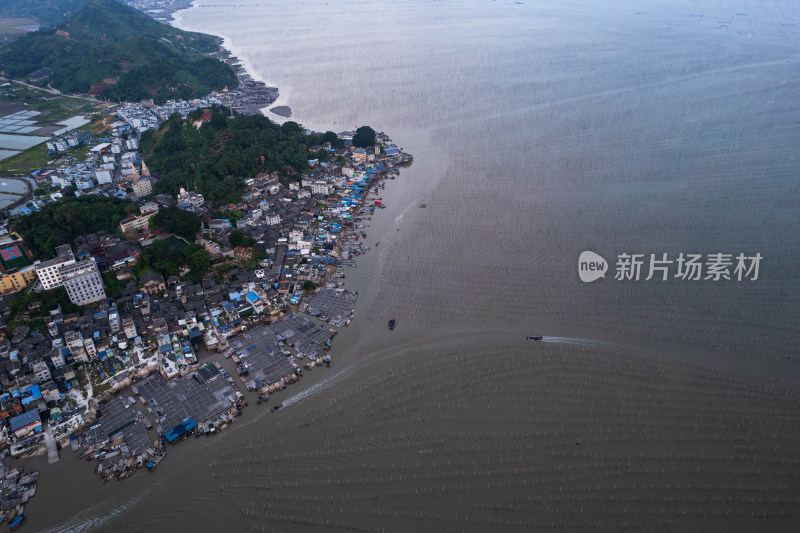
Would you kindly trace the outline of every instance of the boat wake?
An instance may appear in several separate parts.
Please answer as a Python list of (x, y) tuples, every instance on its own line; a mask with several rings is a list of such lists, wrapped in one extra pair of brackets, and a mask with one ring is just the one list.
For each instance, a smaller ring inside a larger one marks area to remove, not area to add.
[(297, 402), (327, 389), (337, 380), (345, 375), (350, 373), (354, 367), (351, 366), (339, 371), (308, 388), (290, 397), (282, 402), (284, 407), (284, 408)]
[[(107, 512), (95, 506), (88, 509), (73, 519), (71, 524), (69, 523), (60, 524), (57, 528), (51, 528), (43, 531), (43, 533), (80, 533), (95, 530), (139, 504), (142, 500), (153, 492), (155, 488), (163, 483), (163, 478), (158, 482), (153, 484), (125, 503)], [(92, 518), (87, 518), (84, 516), (96, 512), (100, 514)]]
[(619, 346), (612, 343), (597, 340), (577, 338), (564, 337), (544, 336), (541, 341), (542, 342), (560, 344), (567, 344), (581, 346), (601, 348), (614, 348)]

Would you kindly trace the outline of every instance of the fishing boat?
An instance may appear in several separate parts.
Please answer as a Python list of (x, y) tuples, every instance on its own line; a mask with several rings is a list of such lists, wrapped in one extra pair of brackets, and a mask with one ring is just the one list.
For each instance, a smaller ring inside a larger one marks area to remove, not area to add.
[(26, 517), (23, 515), (19, 516), (9, 523), (9, 531), (13, 531), (17, 529), (23, 525), (26, 521)]
[(151, 471), (162, 461), (166, 454), (161, 453), (163, 454), (160, 455), (152, 461), (148, 463), (147, 462), (146, 468), (150, 471)]
[(529, 341), (541, 341), (543, 340), (543, 336), (529, 336), (525, 338)]
[(396, 324), (396, 320), (395, 319), (391, 319), (388, 324), (389, 329), (392, 330), (394, 329)]

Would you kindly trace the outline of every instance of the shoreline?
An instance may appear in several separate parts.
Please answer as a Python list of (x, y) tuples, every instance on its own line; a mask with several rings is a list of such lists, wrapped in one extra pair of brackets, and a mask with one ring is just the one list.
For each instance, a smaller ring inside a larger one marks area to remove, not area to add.
[[(58, 436), (58, 445), (65, 449), (70, 442), (70, 433), (82, 441), (89, 427), (97, 421), (97, 407), (120, 398), (139, 396), (135, 386), (155, 374), (159, 375), (168, 380), (187, 378), (209, 363), (220, 367), (229, 354), (220, 351), (198, 359), (189, 368), (165, 377), (158, 367), (149, 365), (138, 371), (130, 373), (130, 377), (94, 397), (91, 393), (85, 400), (89, 409), (83, 413), (83, 422), (81, 426)], [(88, 446), (78, 443), (72, 445), (73, 451), (89, 461), (97, 459), (103, 464), (96, 469), (106, 482), (113, 477), (124, 479), (146, 463), (149, 457), (157, 464), (166, 454), (166, 448), (161, 444), (160, 453), (150, 452), (144, 456), (140, 454), (138, 460), (129, 460), (116, 466), (107, 466), (103, 461), (114, 455), (118, 443), (114, 440), (106, 445)], [(400, 158), (396, 161), (382, 163), (376, 168), (371, 167), (363, 171), (366, 187), (357, 204), (352, 205), (350, 213), (356, 217), (367, 217), (371, 219), (371, 211), (378, 207), (385, 207), (378, 202), (371, 207), (367, 204), (378, 198), (378, 191), (385, 186), (385, 179), (394, 179), (400, 167), (410, 165), (414, 157), (399, 151)], [(250, 327), (265, 327), (276, 322), (289, 313), (299, 313), (310, 318), (305, 312), (308, 306), (307, 302), (323, 289), (338, 288), (344, 284), (330, 280), (342, 265), (338, 262), (326, 268), (318, 282), (317, 290), (310, 294), (304, 294), (302, 298), (286, 312), (274, 317), (267, 315), (254, 322), (248, 322)], [(340, 258), (346, 253), (348, 264), (354, 265), (356, 256), (369, 251), (370, 247), (362, 248), (361, 243), (356, 243), (361, 233), (366, 240), (366, 233), (356, 228), (354, 221), (339, 219), (345, 227), (335, 244), (332, 255)], [(231, 407), (232, 418), (226, 420), (220, 431), (234, 422), (248, 404), (249, 396), (253, 389), (246, 387), (246, 392), (242, 395), (240, 388), (232, 384), (233, 380), (228, 378), (239, 398)], [(45, 454), (47, 451), (42, 441), (15, 454), (15, 459), (24, 459), (28, 457)], [(253, 78), (242, 62), (237, 67), (237, 76), (242, 80), (253, 80)], [(274, 384), (262, 388), (257, 403), (261, 404), (265, 389), (271, 392), (285, 388), (282, 379), (279, 387)], [(305, 370), (310, 370), (325, 363), (325, 359), (321, 356), (305, 365)], [(232, 57), (232, 51), (220, 44), (220, 55), (224, 57)], [(383, 144), (391, 144), (391, 139), (382, 133), (377, 136)], [(32, 191), (30, 181), (24, 177), (15, 179), (25, 182), (29, 189), (28, 196)], [(286, 381), (286, 384), (297, 382), (303, 371), (298, 369), (297, 378)], [(265, 116), (264, 107), (259, 107), (256, 112)], [(164, 433), (159, 430), (160, 439), (164, 439)], [(349, 325), (350, 320), (345, 324), (337, 324), (338, 327)], [(362, 218), (355, 218), (360, 222)], [(157, 452), (159, 448), (154, 445)]]
[(6, 180), (12, 180), (24, 183), (27, 188), (27, 191), (23, 193), (17, 193), (0, 191), (0, 194), (17, 197), (15, 200), (11, 201), (8, 205), (0, 206), (0, 212), (8, 213), (11, 210), (17, 207), (30, 198), (31, 198), (36, 186), (30, 182), (33, 181), (26, 176), (8, 176), (1, 179)]

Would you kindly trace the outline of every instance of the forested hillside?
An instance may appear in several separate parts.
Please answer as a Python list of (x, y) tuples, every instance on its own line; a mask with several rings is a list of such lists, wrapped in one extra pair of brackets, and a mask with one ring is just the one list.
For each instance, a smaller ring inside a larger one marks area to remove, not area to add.
[(135, 205), (128, 201), (100, 196), (83, 196), (78, 198), (74, 197), (67, 197), (45, 206), (41, 211), (25, 216), (14, 218), (11, 223), (12, 229), (21, 235), (26, 246), (37, 258), (48, 258), (53, 255), (56, 246), (72, 242), (77, 236), (102, 230), (112, 233), (119, 231), (118, 222), (139, 211)]
[(32, 72), (47, 66), (55, 71), (47, 81), (64, 93), (86, 93), (93, 89), (100, 95), (115, 100), (136, 101), (151, 98), (160, 103), (172, 98), (187, 99), (202, 96), (213, 90), (237, 86), (237, 79), (230, 66), (205, 54), (218, 49), (218, 39), (213, 36), (179, 30), (153, 20), (146, 15), (113, 0), (91, 0), (67, 21), (52, 29), (32, 33), (0, 49), (0, 69), (12, 78), (25, 78)]
[(229, 118), (227, 109), (215, 106), (210, 120), (198, 129), (191, 123), (199, 118), (201, 110), (185, 119), (175, 115), (162, 125), (158, 131), (148, 131), (142, 136), (141, 149), (146, 163), (151, 171), (158, 174), (157, 192), (177, 194), (181, 187), (199, 192), (216, 205), (239, 201), (245, 186), (245, 180), (260, 173), (277, 171), (288, 179), (300, 180), (300, 175), (309, 171), (308, 160), (312, 158), (328, 159), (324, 150), (312, 155), (307, 147), (328, 142), (338, 146), (341, 142), (333, 132), (306, 135), (297, 123), (289, 122), (279, 125), (260, 115), (251, 116), (241, 115)]

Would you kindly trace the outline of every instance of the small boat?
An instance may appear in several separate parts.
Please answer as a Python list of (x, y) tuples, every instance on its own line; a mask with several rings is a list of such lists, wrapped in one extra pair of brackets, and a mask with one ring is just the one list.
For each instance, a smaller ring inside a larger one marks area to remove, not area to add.
[(281, 403), (276, 405), (271, 408), (271, 412), (274, 412), (282, 408), (283, 406), (283, 404)]
[(529, 336), (525, 338), (529, 341), (541, 341), (543, 340), (543, 336)]
[(166, 454), (163, 453), (160, 455), (152, 461), (151, 460), (148, 464), (147, 462), (146, 468), (150, 471), (151, 471), (162, 461)]
[(396, 320), (395, 319), (391, 319), (388, 324), (389, 329), (392, 330), (394, 329), (396, 324)]
[(13, 531), (17, 529), (23, 525), (26, 521), (26, 517), (23, 515), (19, 516), (9, 523), (9, 531)]

